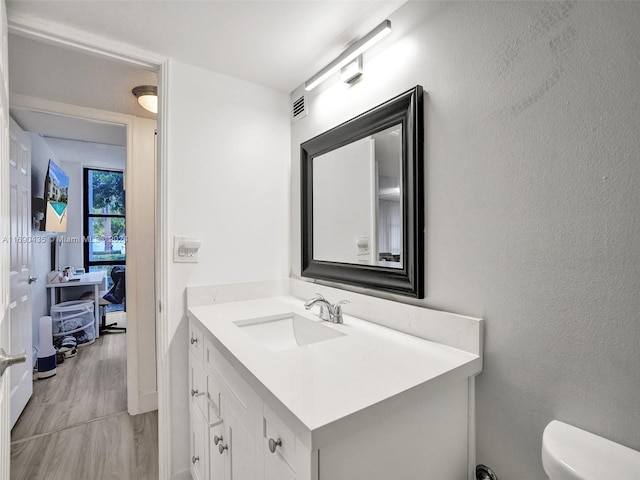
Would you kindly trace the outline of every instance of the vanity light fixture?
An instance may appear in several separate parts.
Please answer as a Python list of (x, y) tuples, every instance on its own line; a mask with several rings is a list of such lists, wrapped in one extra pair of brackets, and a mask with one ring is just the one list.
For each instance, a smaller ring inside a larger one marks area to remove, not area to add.
[(361, 54), (355, 59), (343, 67), (341, 69), (341, 80), (345, 83), (351, 84), (355, 82), (362, 76), (363, 70), (363, 55)]
[(334, 73), (354, 60), (364, 53), (364, 52), (391, 32), (391, 21), (385, 20), (362, 38), (353, 44), (339, 56), (308, 80), (305, 84), (305, 90), (310, 91), (321, 83)]
[(139, 104), (145, 109), (153, 113), (157, 113), (157, 87), (150, 85), (145, 85), (133, 88), (132, 93), (136, 97)]

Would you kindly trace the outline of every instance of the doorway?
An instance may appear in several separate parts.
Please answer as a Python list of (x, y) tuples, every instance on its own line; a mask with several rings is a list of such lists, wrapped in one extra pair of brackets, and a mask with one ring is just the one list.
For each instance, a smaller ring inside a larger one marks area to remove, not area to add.
[[(74, 116), (74, 112), (58, 108), (60, 104), (70, 100), (56, 97), (55, 92), (65, 79), (59, 68), (54, 72), (49, 72), (49, 68), (58, 65), (49, 58), (46, 44), (66, 49), (70, 55), (79, 53), (88, 55), (96, 59), (111, 60), (112, 64), (134, 66), (151, 73), (158, 81), (159, 100), (156, 171), (145, 177), (143, 181), (158, 187), (155, 193), (157, 213), (149, 218), (155, 221), (155, 242), (149, 230), (144, 235), (148, 244), (155, 244), (156, 257), (150, 264), (156, 272), (154, 284), (155, 296), (146, 294), (155, 304), (157, 351), (154, 347), (151, 352), (155, 357), (152, 363), (157, 366), (157, 391), (148, 399), (157, 399), (160, 460), (160, 478), (170, 477), (171, 467), (171, 392), (169, 388), (169, 348), (171, 336), (168, 318), (173, 306), (169, 292), (169, 255), (171, 244), (167, 218), (168, 154), (168, 123), (170, 80), (170, 60), (166, 56), (80, 34), (75, 31), (59, 30), (53, 26), (21, 17), (8, 19), (10, 43), (15, 46), (14, 36), (35, 41), (23, 57), (24, 61), (40, 64), (45, 75), (34, 75), (23, 78), (25, 87), (30, 87), (33, 81), (39, 81), (42, 94), (38, 94), (39, 101), (35, 102), (23, 95), (37, 95), (29, 92), (15, 92), (16, 81), (10, 78), (12, 103), (41, 111), (55, 111)], [(104, 88), (119, 88), (111, 75), (102, 74), (100, 65), (78, 71), (68, 69), (75, 79), (84, 78), (86, 82), (91, 74), (91, 83), (100, 90)], [(90, 91), (75, 88), (77, 82), (73, 81), (66, 87), (84, 100), (73, 103), (86, 107), (79, 116), (91, 118), (101, 106), (90, 102), (104, 100), (105, 96), (93, 97)], [(9, 53), (12, 77), (16, 72), (14, 54), (16, 49), (9, 47)], [(103, 121), (120, 122), (101, 111)], [(127, 146), (131, 146), (129, 128)], [(56, 82), (48, 81), (56, 78)]]
[[(11, 93), (11, 107), (13, 111), (29, 112), (38, 116), (51, 116), (96, 125), (118, 127), (124, 130), (123, 147), (126, 151), (127, 173), (124, 177), (125, 188), (128, 192), (126, 197), (128, 222), (126, 235), (127, 271), (127, 315), (135, 321), (127, 321), (126, 344), (126, 383), (128, 392), (125, 410), (132, 415), (155, 410), (157, 406), (155, 319), (155, 295), (149, 295), (149, 289), (153, 290), (155, 285), (154, 271), (155, 191), (155, 138), (156, 122), (152, 119), (60, 102), (55, 93), (34, 91), (33, 95), (43, 95), (47, 97), (26, 95), (31, 92)], [(62, 264), (81, 265), (84, 260), (72, 260), (68, 251)], [(12, 43), (20, 43), (21, 39), (10, 38), (10, 53)], [(138, 162), (141, 157), (152, 159), (147, 162)], [(70, 435), (70, 429), (64, 429), (66, 435)], [(33, 53), (29, 47), (22, 50)], [(131, 162), (135, 167), (129, 169)], [(83, 54), (75, 52), (79, 57)], [(90, 76), (86, 80), (91, 83)], [(104, 75), (104, 69), (99, 72)]]

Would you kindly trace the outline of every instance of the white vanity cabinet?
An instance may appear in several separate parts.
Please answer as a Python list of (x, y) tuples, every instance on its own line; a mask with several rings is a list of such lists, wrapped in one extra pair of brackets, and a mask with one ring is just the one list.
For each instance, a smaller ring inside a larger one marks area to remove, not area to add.
[(190, 327), (190, 344), (189, 363), (190, 379), (189, 392), (191, 399), (190, 406), (191, 428), (191, 471), (193, 480), (235, 480), (256, 478), (256, 461), (255, 442), (256, 434), (259, 430), (259, 398), (235, 382), (224, 379), (209, 360), (211, 351), (202, 328), (192, 323)]
[[(271, 386), (260, 381), (243, 362), (237, 359), (211, 331), (194, 315), (190, 314), (190, 352), (189, 359), (191, 406), (192, 476), (194, 480), (343, 480), (365, 479), (370, 480), (437, 478), (452, 480), (470, 480), (469, 437), (472, 390), (473, 384), (465, 373), (448, 379), (439, 374), (430, 383), (416, 386), (396, 395), (314, 428), (308, 428), (272, 390)], [(347, 391), (348, 387), (329, 394), (333, 405), (322, 402), (322, 408), (328, 411), (337, 410), (358, 388)], [(285, 374), (280, 380), (286, 383), (291, 382), (291, 391), (303, 396), (308, 394), (308, 386), (298, 384), (299, 380)], [(310, 375), (325, 371), (327, 365), (319, 359)], [(338, 362), (332, 364), (332, 375), (342, 376)], [(363, 371), (361, 375), (376, 376), (376, 371)], [(398, 368), (396, 376), (403, 377), (403, 371)], [(428, 369), (429, 364), (414, 367)], [(374, 380), (372, 389), (379, 390)], [(468, 371), (479, 370), (477, 365)]]
[[(191, 407), (191, 472), (193, 480), (310, 480), (309, 450), (302, 446), (291, 429), (266, 405), (262, 399), (239, 375), (215, 347), (199, 325), (192, 321), (190, 325), (190, 351), (189, 358)], [(273, 453), (268, 442), (272, 439)]]

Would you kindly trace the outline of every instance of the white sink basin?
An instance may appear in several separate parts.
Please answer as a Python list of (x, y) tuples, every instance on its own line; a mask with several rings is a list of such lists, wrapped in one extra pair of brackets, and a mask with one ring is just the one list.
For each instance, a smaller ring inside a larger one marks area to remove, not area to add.
[(343, 333), (328, 327), (319, 321), (312, 320), (294, 313), (286, 313), (284, 314), (261, 318), (237, 321), (233, 323), (260, 342), (268, 349), (275, 352), (291, 349), (343, 336)]

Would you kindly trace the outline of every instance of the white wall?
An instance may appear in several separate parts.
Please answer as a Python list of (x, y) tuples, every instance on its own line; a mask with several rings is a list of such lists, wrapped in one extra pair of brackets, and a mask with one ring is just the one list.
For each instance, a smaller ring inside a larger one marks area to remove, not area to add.
[(640, 393), (640, 294), (640, 175), (638, 121), (640, 117), (640, 28), (640, 3), (632, 2), (409, 2), (391, 17), (395, 32), (365, 58), (364, 79), (350, 88), (330, 80), (308, 96), (309, 115), (292, 127), (292, 272), (295, 277), (300, 273), (298, 164), (300, 143), (420, 83), (425, 88), (426, 252), (426, 298), (419, 304), (486, 318), (485, 370), (477, 379), (477, 461), (491, 466), (501, 479), (544, 479), (540, 456), (542, 428), (554, 417), (640, 450), (640, 412), (636, 406)]
[[(39, 317), (49, 315), (48, 304), (48, 292), (46, 288), (47, 276), (51, 268), (51, 248), (50, 241), (55, 238), (54, 235), (32, 230), (32, 236), (34, 240), (32, 244), (32, 258), (31, 275), (39, 279), (31, 287), (32, 318), (33, 322), (32, 334), (34, 345), (39, 345)], [(28, 133), (31, 143), (31, 169), (32, 197), (43, 197), (45, 177), (48, 169), (48, 163), (51, 159), (58, 164), (59, 160), (55, 154), (40, 136), (33, 133)]]
[(65, 239), (58, 245), (59, 251), (59, 263), (58, 268), (63, 270), (66, 266), (81, 267), (84, 265), (84, 244), (81, 240), (83, 236), (83, 165), (77, 161), (68, 161), (71, 159), (63, 159), (58, 164), (64, 172), (68, 175), (69, 179), (67, 214), (67, 229), (66, 233), (59, 235)]
[(187, 323), (184, 298), (186, 286), (285, 278), (289, 276), (289, 144), (289, 96), (264, 87), (177, 62), (170, 64), (168, 118), (170, 137), (168, 147), (168, 227), (170, 235), (186, 235), (202, 238), (198, 264), (170, 263), (168, 278), (171, 302), (168, 306), (170, 345), (166, 345), (170, 368), (172, 430), (171, 445), (173, 474), (189, 468), (187, 334)]

